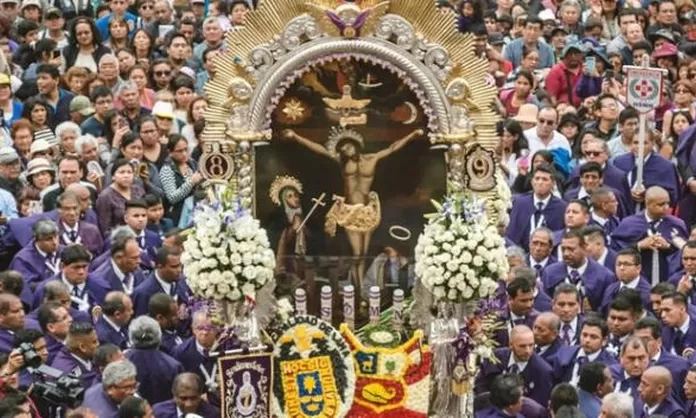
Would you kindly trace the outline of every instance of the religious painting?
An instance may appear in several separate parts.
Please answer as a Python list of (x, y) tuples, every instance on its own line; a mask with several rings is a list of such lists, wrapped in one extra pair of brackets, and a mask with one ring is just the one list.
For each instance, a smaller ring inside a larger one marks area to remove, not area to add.
[(302, 279), (308, 268), (315, 268), (322, 256), (343, 257), (353, 260), (345, 275), (363, 295), (369, 285), (383, 285), (385, 280), (406, 286), (414, 279), (409, 261), (424, 223), (423, 215), (433, 211), (429, 200), (442, 198), (446, 190), (447, 169), (443, 150), (432, 148), (427, 136), (427, 118), (421, 105), (423, 98), (409, 87), (412, 82), (382, 63), (363, 57), (344, 56), (336, 59), (324, 59), (307, 65), (289, 86), (272, 114), (273, 141), (255, 149), (255, 214), (268, 231), (272, 246), (278, 256), (278, 271), (296, 274)]
[(218, 360), (222, 387), (222, 404), (223, 418), (266, 418), (270, 416), (271, 392), (273, 377), (273, 364), (272, 353), (268, 352), (257, 352), (259, 353), (224, 356)]

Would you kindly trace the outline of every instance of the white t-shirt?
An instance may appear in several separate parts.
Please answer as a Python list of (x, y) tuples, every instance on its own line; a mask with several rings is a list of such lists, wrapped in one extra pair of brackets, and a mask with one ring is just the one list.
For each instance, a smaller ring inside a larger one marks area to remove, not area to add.
[(559, 131), (554, 131), (552, 140), (546, 146), (537, 135), (537, 128), (535, 127), (524, 131), (524, 134), (527, 139), (529, 147), (530, 155), (534, 155), (538, 150), (550, 150), (560, 148), (566, 149), (572, 156), (572, 151), (568, 140)]
[(86, 68), (95, 73), (99, 72), (98, 71), (97, 64), (94, 59), (91, 53), (86, 54), (82, 53), (78, 53), (77, 57), (74, 64), (75, 67), (82, 67)]

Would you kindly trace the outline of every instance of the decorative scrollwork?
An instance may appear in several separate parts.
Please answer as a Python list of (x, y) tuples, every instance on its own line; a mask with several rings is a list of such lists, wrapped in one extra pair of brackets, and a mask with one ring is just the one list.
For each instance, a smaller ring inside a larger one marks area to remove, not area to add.
[(493, 152), (484, 149), (479, 144), (475, 144), (466, 155), (466, 164), (467, 188), (476, 192), (486, 192), (493, 189), (496, 185), (495, 170), (495, 161)]
[(393, 43), (398, 47), (408, 51), (412, 49), (417, 39), (416, 33), (412, 25), (402, 17), (392, 14), (388, 14), (381, 19), (375, 30), (375, 37), (386, 40)]

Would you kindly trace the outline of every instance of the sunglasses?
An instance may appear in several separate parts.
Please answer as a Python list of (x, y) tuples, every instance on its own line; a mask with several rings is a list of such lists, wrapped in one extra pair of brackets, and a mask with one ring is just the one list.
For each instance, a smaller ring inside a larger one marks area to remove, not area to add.
[(161, 76), (159, 77), (165, 76), (169, 76), (171, 73), (171, 71), (156, 71), (153, 73), (157, 76)]
[(539, 119), (539, 124), (547, 125), (549, 126), (553, 126), (555, 123), (555, 121), (544, 119)]
[(601, 152), (597, 151), (586, 151), (584, 154), (589, 157), (597, 157), (601, 155)]

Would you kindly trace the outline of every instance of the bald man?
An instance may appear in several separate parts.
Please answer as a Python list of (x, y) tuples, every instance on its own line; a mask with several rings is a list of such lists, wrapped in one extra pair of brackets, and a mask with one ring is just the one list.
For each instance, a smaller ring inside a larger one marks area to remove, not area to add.
[(567, 362), (572, 359), (575, 348), (564, 344), (559, 336), (561, 329), (561, 320), (554, 312), (544, 312), (537, 317), (534, 323), (533, 329), (535, 344), (535, 352), (554, 369), (554, 382), (558, 384), (561, 380), (565, 371), (568, 366)]
[(649, 188), (645, 193), (645, 210), (637, 214), (624, 218), (611, 236), (611, 246), (617, 251), (625, 248), (637, 246), (642, 256), (642, 271), (652, 285), (668, 280), (669, 274), (668, 258), (679, 250), (673, 241), (677, 237), (687, 242), (689, 234), (687, 227), (681, 219), (668, 214), (670, 206), (670, 197), (666, 190), (657, 186)]
[(6, 293), (0, 293), (0, 353), (10, 353), (14, 348), (14, 333), (25, 328), (25, 315), (21, 301), (17, 296)]
[(506, 372), (519, 374), (524, 383), (524, 395), (543, 405), (547, 405), (553, 384), (549, 376), (553, 376), (553, 368), (534, 352), (534, 333), (527, 325), (518, 325), (513, 328), (510, 335), (510, 347), (495, 349), (495, 356), (499, 361), (496, 365), (486, 360), (482, 366), (482, 370), (476, 385), (477, 392), (487, 392), (493, 380), (498, 374)]
[(218, 409), (203, 399), (206, 389), (201, 379), (197, 374), (188, 372), (179, 374), (174, 381), (172, 388), (173, 399), (153, 405), (153, 412), (156, 417), (161, 418), (176, 418), (180, 416), (179, 412), (184, 415), (191, 414), (195, 414), (205, 418), (217, 418), (221, 415)]
[(132, 317), (134, 312), (133, 304), (130, 297), (126, 293), (118, 291), (112, 291), (107, 294), (102, 307), (103, 313), (95, 325), (95, 329), (97, 333), (100, 344), (110, 343), (115, 345), (124, 350), (129, 347), (130, 343), (128, 337), (128, 326)]
[(645, 416), (650, 416), (661, 415), (670, 418), (682, 418), (686, 417), (681, 405), (677, 404), (670, 396), (672, 384), (672, 378), (670, 370), (662, 366), (652, 366), (645, 371), (641, 378), (638, 390), (641, 399), (644, 405), (643, 409)]

